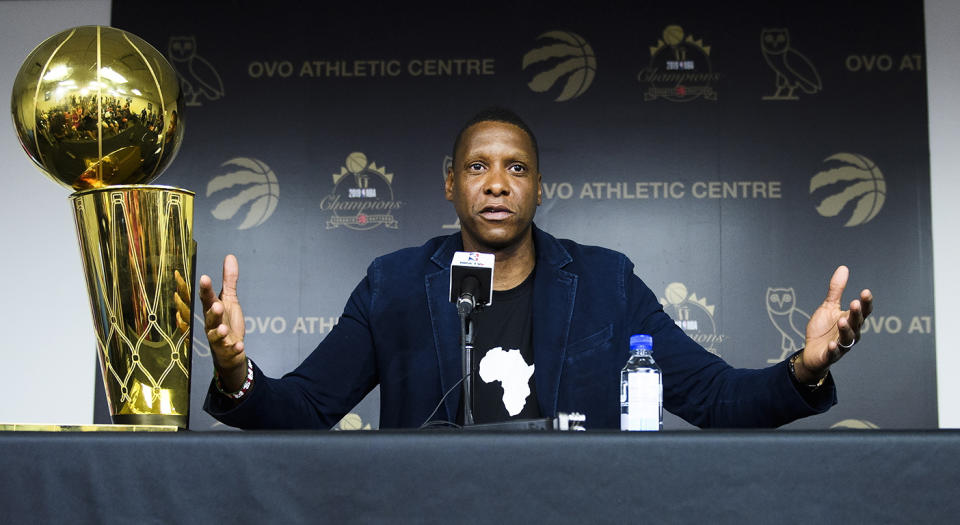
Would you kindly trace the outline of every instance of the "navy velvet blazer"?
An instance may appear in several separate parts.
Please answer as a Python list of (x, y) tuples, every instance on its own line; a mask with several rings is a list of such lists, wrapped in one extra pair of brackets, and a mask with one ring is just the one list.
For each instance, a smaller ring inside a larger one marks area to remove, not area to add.
[[(791, 379), (785, 362), (762, 369), (735, 369), (690, 339), (662, 309), (657, 297), (634, 273), (633, 265), (624, 254), (553, 237), (533, 226), (536, 251), (533, 323), (536, 394), (543, 416), (555, 416), (558, 411), (585, 413), (587, 429), (619, 429), (619, 373), (629, 357), (629, 335), (641, 333), (653, 335), (653, 356), (663, 370), (664, 408), (700, 427), (774, 427), (808, 415), (823, 412), (837, 401), (831, 377), (815, 393), (800, 392)], [(227, 425), (243, 428), (330, 428), (379, 383), (381, 399), (380, 428), (419, 427), (461, 375), (459, 319), (454, 305), (449, 302), (449, 268), (454, 252), (463, 248), (460, 233), (432, 239), (420, 247), (404, 249), (375, 259), (349, 299), (338, 324), (298, 368), (279, 379), (267, 378), (256, 366), (253, 388), (237, 406), (210, 386), (204, 408)], [(450, 394), (434, 419), (454, 420), (460, 400), (460, 388)]]

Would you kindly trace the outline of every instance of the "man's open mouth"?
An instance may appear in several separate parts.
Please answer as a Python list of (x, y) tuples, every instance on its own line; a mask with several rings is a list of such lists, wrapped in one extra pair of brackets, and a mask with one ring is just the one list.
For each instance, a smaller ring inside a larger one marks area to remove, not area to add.
[(513, 211), (508, 208), (508, 207), (500, 205), (491, 205), (483, 208), (480, 213), (482, 217), (488, 220), (503, 220), (513, 215)]

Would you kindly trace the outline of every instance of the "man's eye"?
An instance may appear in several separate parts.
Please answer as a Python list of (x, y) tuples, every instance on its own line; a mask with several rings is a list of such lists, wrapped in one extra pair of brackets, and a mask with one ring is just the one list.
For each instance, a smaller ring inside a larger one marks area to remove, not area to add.
[(512, 165), (508, 168), (511, 172), (516, 173), (524, 173), (526, 170), (525, 166), (524, 166), (520, 164), (516, 164)]
[(469, 170), (475, 171), (479, 171), (483, 169), (483, 165), (480, 163), (471, 163), (468, 167)]

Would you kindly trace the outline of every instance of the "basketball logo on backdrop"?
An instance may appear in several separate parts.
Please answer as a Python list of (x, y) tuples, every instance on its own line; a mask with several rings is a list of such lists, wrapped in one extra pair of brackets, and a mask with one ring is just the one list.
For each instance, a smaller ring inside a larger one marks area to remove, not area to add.
[(241, 210), (246, 210), (241, 223), (237, 227), (238, 231), (258, 227), (268, 220), (275, 210), (279, 201), (279, 184), (276, 176), (270, 167), (260, 160), (252, 158), (238, 157), (224, 162), (221, 167), (229, 167), (230, 171), (212, 178), (206, 187), (206, 197), (219, 193), (230, 195), (220, 200), (211, 212), (216, 219), (225, 221), (233, 219)]
[(201, 98), (211, 101), (221, 99), (224, 95), (223, 83), (216, 69), (205, 59), (196, 53), (197, 45), (195, 36), (171, 36), (168, 43), (167, 56), (177, 73), (183, 93), (185, 104), (189, 106), (202, 106)]
[(717, 93), (714, 87), (720, 78), (720, 74), (713, 72), (710, 58), (711, 46), (705, 45), (702, 39), (695, 39), (692, 35), (686, 34), (680, 25), (671, 25), (666, 27), (656, 45), (649, 48), (651, 58), (648, 66), (640, 71), (637, 79), (648, 88), (644, 94), (645, 102), (662, 98), (674, 102), (685, 102), (700, 98), (713, 101), (717, 101)]
[[(453, 158), (447, 154), (443, 159), (442, 166), (442, 177), (445, 185), (448, 172), (452, 167), (453, 162)], [(443, 224), (442, 227), (444, 229), (452, 229), (459, 230), (461, 226), (459, 217), (457, 217), (454, 222), (447, 224)]]
[(687, 288), (683, 283), (674, 282), (667, 285), (664, 297), (659, 298), (660, 303), (671, 316), (679, 327), (685, 331), (690, 338), (712, 353), (719, 355), (719, 346), (727, 338), (718, 332), (715, 320), (715, 305), (709, 305), (705, 297), (697, 297), (696, 293), (689, 293)]
[(882, 209), (886, 195), (886, 185), (883, 174), (875, 163), (862, 155), (851, 153), (837, 153), (823, 160), (829, 165), (825, 169), (815, 174), (810, 181), (810, 193), (820, 200), (816, 209), (821, 216), (830, 217), (850, 213), (844, 227), (851, 227), (865, 224), (874, 218)]
[(522, 70), (535, 66), (531, 69), (539, 71), (527, 85), (533, 91), (539, 93), (547, 92), (562, 82), (563, 88), (554, 100), (560, 102), (571, 100), (584, 94), (590, 86), (596, 73), (596, 58), (593, 50), (587, 41), (580, 36), (571, 32), (555, 30), (546, 32), (537, 37), (537, 41), (544, 41), (542, 46), (527, 52), (522, 58)]
[(768, 65), (774, 72), (776, 89), (773, 95), (762, 96), (762, 100), (798, 100), (797, 90), (807, 94), (816, 94), (822, 90), (822, 83), (817, 70), (808, 58), (793, 48), (791, 44), (789, 32), (786, 28), (761, 29), (761, 52)]
[(867, 420), (857, 419), (845, 419), (834, 424), (829, 428), (834, 429), (878, 429), (879, 426)]
[(771, 322), (781, 335), (780, 350), (780, 357), (767, 359), (767, 363), (779, 363), (805, 346), (805, 328), (811, 316), (797, 307), (796, 294), (793, 288), (768, 288), (765, 299), (768, 316)]
[(355, 413), (347, 413), (332, 430), (350, 431), (365, 430), (371, 430), (372, 428), (370, 423), (364, 423), (359, 415)]
[(377, 166), (376, 162), (369, 160), (363, 152), (354, 152), (349, 154), (339, 172), (332, 175), (334, 186), (332, 193), (321, 200), (319, 209), (334, 212), (325, 224), (327, 229), (343, 226), (356, 230), (369, 230), (381, 225), (391, 229), (397, 229), (399, 225), (392, 211), (402, 206), (402, 202), (395, 200), (392, 187), (394, 174), (387, 172), (385, 166)]

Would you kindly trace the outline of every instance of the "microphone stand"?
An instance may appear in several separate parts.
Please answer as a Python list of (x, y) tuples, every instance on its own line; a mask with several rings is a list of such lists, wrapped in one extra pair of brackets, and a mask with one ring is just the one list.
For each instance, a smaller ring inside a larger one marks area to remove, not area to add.
[[(480, 289), (480, 283), (476, 275), (465, 275), (459, 290), (455, 290), (451, 276), (451, 302), (456, 297), (455, 293), (459, 292), (459, 297), (456, 301), (461, 331), (462, 382), (463, 396), (463, 430), (500, 431), (545, 430), (585, 430), (585, 416), (578, 413), (558, 413), (556, 417), (505, 421), (497, 423), (475, 424), (472, 403), (473, 366), (472, 358), (475, 336), (475, 325), (472, 314), (483, 307), (484, 303), (477, 300)], [(441, 405), (447, 395), (456, 387), (452, 387), (441, 399)], [(426, 419), (432, 418), (433, 414)]]
[(474, 340), (474, 322), (470, 314), (460, 310), (459, 315), (461, 323), (461, 339), (462, 361), (463, 389), (464, 413), (464, 426), (473, 425), (474, 421), (472, 410), (472, 355)]
[(558, 413), (558, 417), (517, 420), (476, 425), (474, 419), (472, 408), (472, 354), (474, 345), (475, 325), (472, 316), (474, 309), (472, 294), (469, 301), (461, 301), (458, 305), (458, 314), (460, 319), (461, 335), (464, 417), (462, 429), (467, 430), (492, 431), (569, 430), (585, 430), (585, 416), (578, 413)]

